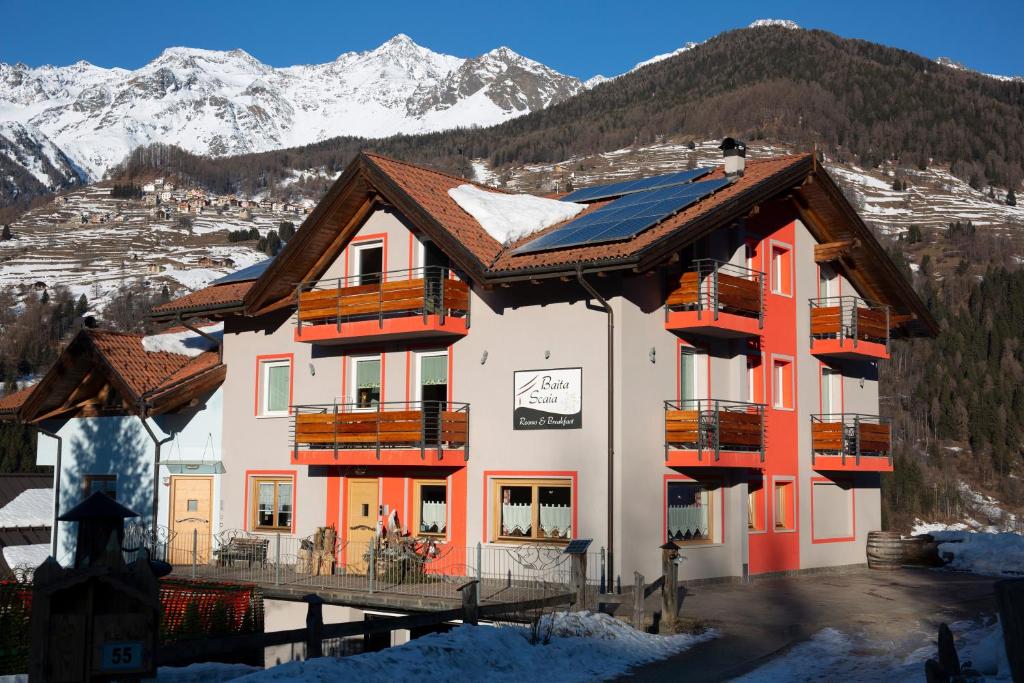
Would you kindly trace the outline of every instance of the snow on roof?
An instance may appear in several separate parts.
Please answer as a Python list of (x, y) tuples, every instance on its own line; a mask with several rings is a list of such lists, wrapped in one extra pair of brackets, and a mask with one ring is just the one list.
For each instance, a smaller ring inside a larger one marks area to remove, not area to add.
[(41, 488), (39, 489), (27, 489), (23, 491), (0, 510), (0, 529), (50, 526), (52, 522), (54, 499), (52, 489)]
[(465, 184), (448, 190), (449, 196), (464, 210), (476, 219), (490, 235), (503, 244), (572, 218), (585, 209), (586, 205), (522, 194), (510, 194), (486, 191), (476, 186)]
[[(166, 352), (195, 358), (204, 352), (214, 349), (216, 345), (209, 339), (190, 330), (184, 330), (175, 332), (150, 335), (142, 338), (143, 349), (148, 353)], [(202, 328), (204, 332), (216, 338), (223, 338), (223, 323), (213, 325)]]
[(50, 546), (47, 544), (34, 544), (30, 545), (23, 545), (7, 546), (3, 548), (3, 558), (9, 568), (26, 567), (34, 570), (46, 560), (50, 553)]

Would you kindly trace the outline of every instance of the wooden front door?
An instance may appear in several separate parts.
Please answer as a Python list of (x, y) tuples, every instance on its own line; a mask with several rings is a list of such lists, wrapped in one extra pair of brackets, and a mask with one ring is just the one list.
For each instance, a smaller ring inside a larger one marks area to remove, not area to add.
[(346, 561), (349, 572), (358, 574), (365, 573), (367, 569), (367, 562), (364, 558), (373, 539), (379, 517), (378, 479), (348, 479), (347, 532)]
[(170, 529), (174, 535), (171, 545), (169, 561), (173, 564), (191, 564), (194, 531), (196, 542), (196, 564), (206, 564), (210, 560), (212, 520), (212, 494), (213, 482), (211, 477), (171, 476), (170, 513)]

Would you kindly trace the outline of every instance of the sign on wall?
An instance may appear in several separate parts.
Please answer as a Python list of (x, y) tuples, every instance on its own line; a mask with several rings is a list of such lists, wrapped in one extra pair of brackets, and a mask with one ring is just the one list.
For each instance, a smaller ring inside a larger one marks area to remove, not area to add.
[(514, 371), (514, 399), (513, 430), (556, 429), (577, 429), (582, 427), (582, 368)]

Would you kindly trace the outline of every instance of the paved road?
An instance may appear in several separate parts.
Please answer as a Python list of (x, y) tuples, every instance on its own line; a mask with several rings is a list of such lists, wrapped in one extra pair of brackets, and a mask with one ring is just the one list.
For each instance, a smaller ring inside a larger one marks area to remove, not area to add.
[(857, 630), (879, 640), (899, 641), (910, 631), (935, 632), (939, 623), (996, 613), (992, 578), (934, 570), (906, 568), (893, 573), (858, 569), (843, 574), (824, 574), (757, 580), (745, 585), (728, 584), (699, 586), (689, 591), (682, 605), (681, 614), (706, 620), (722, 635), (679, 655), (638, 668), (625, 678), (640, 681), (720, 681), (747, 673), (828, 625), (846, 631)]

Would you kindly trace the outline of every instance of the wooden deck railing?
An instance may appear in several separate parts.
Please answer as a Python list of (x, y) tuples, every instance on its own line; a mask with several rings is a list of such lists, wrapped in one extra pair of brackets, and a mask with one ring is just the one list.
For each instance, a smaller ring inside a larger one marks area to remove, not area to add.
[(888, 345), (891, 327), (890, 310), (888, 306), (852, 296), (839, 296), (810, 299), (810, 323), (812, 340), (824, 338), (852, 339), (855, 347), (858, 341), (869, 341)]
[(422, 456), (426, 449), (437, 449), (440, 459), (443, 449), (461, 449), (468, 460), (469, 448), (469, 404), (438, 401), (380, 402), (371, 406), (343, 403), (292, 406), (292, 432), (293, 454), (296, 459), (300, 450), (333, 450), (336, 459), (344, 450), (375, 450), (378, 459), (382, 449), (408, 448), (420, 450)]
[(440, 266), (391, 271), (301, 283), (297, 291), (297, 323), (301, 330), (302, 324), (336, 324), (340, 330), (343, 323), (362, 320), (378, 320), (382, 325), (385, 318), (409, 315), (438, 316), (443, 320), (446, 316), (469, 316), (470, 308), (469, 288), (466, 282), (449, 276), (449, 270)]
[(695, 310), (700, 313), (709, 312), (716, 321), (720, 312), (727, 312), (742, 316), (758, 318), (760, 322), (763, 317), (763, 274), (759, 271), (711, 259), (699, 259), (694, 262), (693, 268), (683, 273), (676, 288), (668, 296), (666, 302), (666, 314), (672, 310)]
[(711, 453), (715, 461), (719, 460), (720, 451), (745, 451), (760, 452), (760, 461), (764, 462), (764, 404), (708, 399), (665, 402), (665, 450), (674, 449), (698, 450), (698, 460), (702, 460), (705, 451)]
[(888, 458), (891, 464), (892, 455), (891, 438), (891, 423), (888, 418), (864, 414), (840, 413), (840, 414), (811, 415), (812, 461), (816, 455), (841, 455), (845, 464), (847, 457), (854, 457), (858, 465), (862, 456)]

